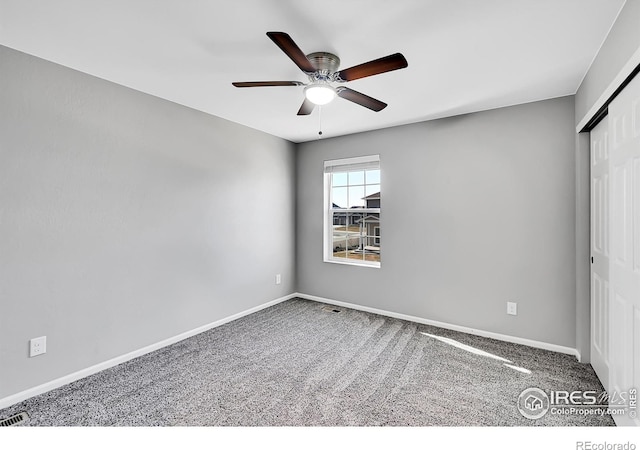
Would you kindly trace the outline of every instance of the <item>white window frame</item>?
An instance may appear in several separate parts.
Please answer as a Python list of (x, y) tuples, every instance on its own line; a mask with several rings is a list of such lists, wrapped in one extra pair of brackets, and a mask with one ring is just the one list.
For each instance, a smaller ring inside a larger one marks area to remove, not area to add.
[[(375, 168), (380, 169), (380, 159), (379, 155), (369, 155), (350, 158), (324, 161), (324, 213), (323, 218), (324, 222), (323, 231), (323, 258), (324, 262), (365, 267), (380, 268), (381, 263), (377, 261), (371, 261), (342, 258), (337, 258), (333, 257), (333, 223), (332, 204), (331, 173), (337, 168), (353, 171), (370, 168)], [(364, 208), (356, 210), (365, 214), (374, 213), (380, 214), (380, 208)]]

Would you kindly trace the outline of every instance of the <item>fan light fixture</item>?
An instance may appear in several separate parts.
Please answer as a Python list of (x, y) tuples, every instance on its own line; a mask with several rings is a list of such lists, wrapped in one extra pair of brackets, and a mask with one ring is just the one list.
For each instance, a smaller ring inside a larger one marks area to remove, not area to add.
[(260, 81), (232, 82), (233, 86), (238, 88), (300, 86), (305, 86), (304, 90), (305, 98), (297, 113), (298, 116), (310, 115), (317, 105), (325, 105), (331, 102), (336, 96), (376, 112), (381, 111), (387, 107), (386, 103), (344, 86), (333, 87), (330, 83), (343, 83), (408, 67), (407, 59), (400, 53), (396, 53), (345, 69), (339, 70), (340, 58), (332, 53), (322, 51), (305, 54), (287, 33), (276, 31), (271, 31), (266, 34), (294, 63), (306, 76), (310, 84), (297, 81)]
[(304, 92), (305, 96), (308, 100), (316, 105), (325, 105), (331, 102), (336, 96), (336, 92), (333, 87), (326, 83), (313, 83), (305, 87)]

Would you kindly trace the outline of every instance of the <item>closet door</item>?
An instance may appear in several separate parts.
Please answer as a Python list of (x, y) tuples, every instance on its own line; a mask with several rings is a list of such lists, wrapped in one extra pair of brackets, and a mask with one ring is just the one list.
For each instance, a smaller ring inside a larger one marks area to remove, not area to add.
[(609, 220), (609, 177), (608, 118), (604, 118), (590, 133), (591, 145), (591, 253), (592, 257), (591, 274), (591, 363), (603, 386), (608, 390), (609, 376), (609, 234), (608, 228)]
[[(633, 388), (640, 389), (640, 76), (636, 76), (612, 102), (609, 107), (610, 149), (610, 177), (611, 181), (610, 212), (611, 253), (610, 258), (611, 347), (610, 360), (610, 387), (612, 391), (627, 392)], [(636, 410), (636, 417), (631, 414), (616, 418), (617, 424), (640, 425)]]

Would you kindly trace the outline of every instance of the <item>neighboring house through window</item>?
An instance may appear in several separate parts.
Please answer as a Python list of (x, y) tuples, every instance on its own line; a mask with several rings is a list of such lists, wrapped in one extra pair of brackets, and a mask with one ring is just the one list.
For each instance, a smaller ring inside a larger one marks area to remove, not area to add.
[(380, 161), (378, 155), (360, 157), (328, 161), (324, 163), (325, 208), (324, 247), (324, 261), (376, 267), (380, 267)]

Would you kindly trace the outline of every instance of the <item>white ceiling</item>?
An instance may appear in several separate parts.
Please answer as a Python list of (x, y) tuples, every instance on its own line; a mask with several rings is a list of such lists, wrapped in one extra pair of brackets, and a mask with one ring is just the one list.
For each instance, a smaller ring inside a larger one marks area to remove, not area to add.
[(322, 108), (321, 120), (324, 138), (574, 94), (625, 0), (339, 0), (308, 1), (298, 0), (182, 0), (0, 0), (0, 44), (296, 142), (318, 139), (319, 119), (317, 108), (311, 116), (296, 116), (303, 99), (302, 87), (233, 88), (232, 81), (281, 80), (307, 81), (305, 74), (264, 34), (268, 31), (286, 31), (304, 52), (328, 51), (339, 55), (345, 68), (397, 52), (403, 53), (409, 64), (408, 68), (350, 82), (347, 86), (390, 104), (379, 114), (340, 98)]

